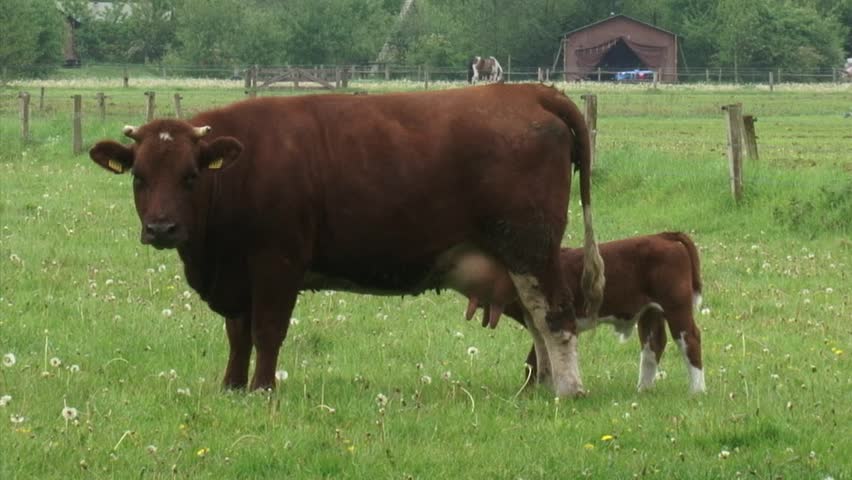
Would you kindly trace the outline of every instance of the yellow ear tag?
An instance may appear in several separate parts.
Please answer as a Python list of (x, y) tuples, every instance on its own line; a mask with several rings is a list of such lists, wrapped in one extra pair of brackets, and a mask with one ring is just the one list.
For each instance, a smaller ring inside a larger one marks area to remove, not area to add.
[(209, 165), (208, 166), (209, 169), (220, 169), (223, 165), (224, 161), (223, 158), (218, 158), (218, 159), (211, 161)]
[(113, 159), (109, 159), (107, 163), (108, 168), (117, 173), (123, 173), (124, 169), (124, 166), (117, 161)]

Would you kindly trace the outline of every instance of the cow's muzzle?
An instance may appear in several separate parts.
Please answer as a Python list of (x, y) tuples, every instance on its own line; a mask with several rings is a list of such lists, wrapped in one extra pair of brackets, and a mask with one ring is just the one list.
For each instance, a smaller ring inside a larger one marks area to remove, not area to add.
[(143, 225), (141, 240), (142, 243), (151, 245), (158, 249), (173, 248), (177, 247), (182, 239), (177, 224), (168, 222), (160, 222), (156, 223), (147, 223)]

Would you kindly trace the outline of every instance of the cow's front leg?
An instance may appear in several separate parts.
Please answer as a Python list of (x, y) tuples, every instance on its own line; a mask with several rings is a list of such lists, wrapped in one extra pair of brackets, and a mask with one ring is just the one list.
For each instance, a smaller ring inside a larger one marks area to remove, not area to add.
[(292, 262), (273, 256), (260, 256), (252, 262), (252, 300), (251, 335), (256, 353), (256, 365), (251, 384), (251, 389), (265, 389), (274, 387), (278, 355), (288, 329), (292, 312), (298, 293), (303, 271), (295, 267)]
[(248, 378), (249, 365), (252, 348), (251, 321), (245, 315), (240, 317), (226, 318), (225, 321), (230, 350), (228, 364), (225, 373), (223, 383), (223, 387), (227, 389), (241, 389), (246, 387)]

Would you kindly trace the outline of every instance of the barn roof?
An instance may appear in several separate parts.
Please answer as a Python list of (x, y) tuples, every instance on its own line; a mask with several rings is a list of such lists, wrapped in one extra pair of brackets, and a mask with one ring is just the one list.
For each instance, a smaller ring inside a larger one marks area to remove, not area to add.
[(588, 29), (618, 18), (623, 18), (636, 23), (642, 24), (654, 29), (676, 37), (677, 35), (674, 33), (659, 27), (623, 14), (617, 14), (573, 30), (566, 33), (562, 36), (566, 37), (580, 31)]

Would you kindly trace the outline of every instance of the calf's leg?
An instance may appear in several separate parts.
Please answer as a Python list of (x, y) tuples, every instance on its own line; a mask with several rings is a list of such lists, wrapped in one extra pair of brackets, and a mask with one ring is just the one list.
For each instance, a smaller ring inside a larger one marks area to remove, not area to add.
[(639, 379), (637, 387), (640, 391), (651, 388), (654, 384), (661, 359), (667, 342), (663, 314), (658, 304), (646, 306), (639, 315), (638, 328), (638, 336), (641, 348), (639, 367)]
[(689, 389), (691, 393), (702, 393), (706, 391), (702, 360), (701, 359), (701, 344), (700, 333), (694, 322), (691, 305), (672, 312), (668, 315), (671, 334), (682, 353), (689, 377)]

